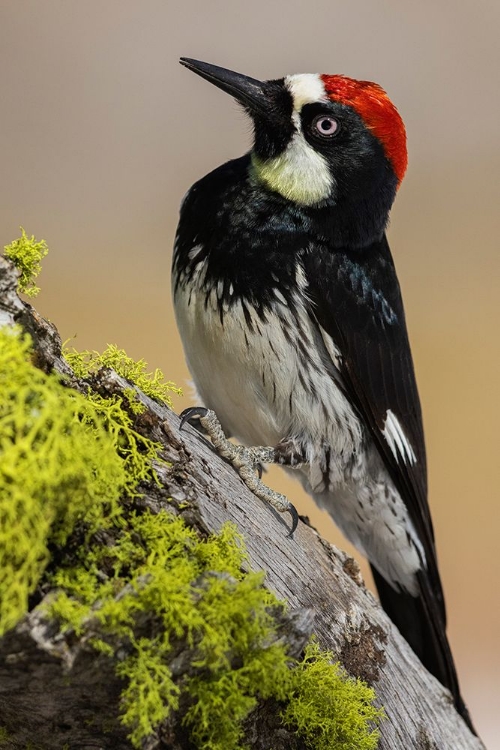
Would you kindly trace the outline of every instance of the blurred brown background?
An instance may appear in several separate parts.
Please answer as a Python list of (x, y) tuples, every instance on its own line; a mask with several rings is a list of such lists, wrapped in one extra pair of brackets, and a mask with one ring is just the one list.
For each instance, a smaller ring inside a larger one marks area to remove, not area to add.
[[(249, 3), (220, 0), (174, 3), (167, 0), (3, 0), (0, 4), (0, 246), (19, 236), (19, 225), (47, 241), (52, 251), (45, 261), (37, 308), (57, 324), (64, 339), (76, 335), (76, 347), (102, 349), (108, 341), (124, 347), (131, 356), (143, 358), (182, 385), (188, 378), (172, 314), (169, 286), (171, 248), (180, 199), (190, 184), (212, 168), (248, 149), (250, 127), (229, 97), (177, 65), (180, 54), (230, 67), (255, 77), (271, 78), (294, 72), (344, 73), (381, 82), (398, 106), (408, 127), (410, 166), (393, 211), (390, 237), (404, 294), (424, 410), (430, 466), (431, 502), (450, 619), (450, 634), (466, 699), (489, 749), (500, 748), (499, 636), (500, 630), (498, 537), (500, 524), (499, 420), (500, 352), (498, 335), (500, 278), (499, 234), (500, 6), (497, 0), (473, 0), (407, 3), (396, 0), (317, 0), (306, 3), (260, 0)], [(287, 492), (329, 539), (346, 548), (328, 517), (314, 510), (295, 484), (273, 472), (273, 481)], [(175, 403), (178, 411), (190, 404), (189, 391)]]

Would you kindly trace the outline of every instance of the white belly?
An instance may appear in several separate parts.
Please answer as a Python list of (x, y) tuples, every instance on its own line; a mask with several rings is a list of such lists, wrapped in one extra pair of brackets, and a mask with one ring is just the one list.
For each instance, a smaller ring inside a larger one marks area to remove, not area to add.
[(330, 443), (337, 467), (338, 480), (343, 481), (343, 464), (359, 451), (362, 441), (362, 428), (349, 403), (338, 388), (332, 375), (332, 365), (315, 342), (319, 335), (309, 318), (300, 299), (296, 300), (296, 315), (277, 297), (272, 313), (266, 310), (266, 321), (261, 320), (255, 310), (247, 304), (247, 319), (241, 301), (237, 301), (224, 311), (221, 322), (216, 289), (212, 290), (205, 306), (205, 293), (189, 295), (180, 285), (174, 298), (177, 320), (184, 346), (186, 357), (195, 385), (204, 404), (216, 412), (225, 430), (247, 445), (275, 445), (284, 438), (299, 438), (309, 445), (312, 453), (307, 459), (314, 461), (314, 452), (323, 453), (325, 442)]

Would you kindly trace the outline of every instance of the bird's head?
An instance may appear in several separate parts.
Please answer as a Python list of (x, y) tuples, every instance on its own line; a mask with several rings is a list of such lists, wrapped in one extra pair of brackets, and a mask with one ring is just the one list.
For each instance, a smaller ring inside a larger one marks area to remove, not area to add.
[(383, 89), (375, 83), (357, 80), (340, 75), (300, 74), (263, 82), (217, 66), (186, 58), (180, 58), (183, 65), (231, 95), (244, 107), (253, 119), (255, 138), (252, 154), (253, 174), (258, 181), (287, 199), (305, 206), (338, 205), (361, 201), (365, 202), (378, 193), (384, 193), (390, 206), (407, 167), (406, 134), (401, 117)]

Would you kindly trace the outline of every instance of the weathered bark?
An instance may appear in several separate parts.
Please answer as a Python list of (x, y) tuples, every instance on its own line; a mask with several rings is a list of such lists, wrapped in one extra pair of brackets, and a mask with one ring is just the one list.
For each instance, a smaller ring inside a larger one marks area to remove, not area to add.
[[(266, 585), (289, 604), (290, 615), (283, 620), (279, 635), (287, 640), (292, 654), (299, 654), (310, 632), (316, 633), (322, 646), (331, 649), (350, 674), (361, 677), (373, 685), (388, 717), (381, 724), (380, 750), (479, 750), (484, 747), (454, 710), (450, 694), (427, 672), (364, 585), (355, 561), (322, 539), (303, 519), (292, 539), (287, 538), (289, 516), (280, 516), (250, 493), (233, 469), (218, 457), (202, 437), (189, 427), (180, 432), (178, 416), (139, 392), (147, 411), (138, 418), (137, 429), (163, 444), (168, 465), (157, 466), (162, 485), (144, 485), (142, 503), (154, 509), (175, 507), (191, 525), (204, 532), (219, 530), (224, 521), (232, 520), (244, 534), (252, 568), (266, 570)], [(122, 685), (113, 672), (110, 660), (96, 653), (88, 644), (92, 628), (81, 639), (72, 634), (61, 636), (43, 613), (43, 601), (52, 594), (41, 590), (38, 603), (16, 628), (0, 640), (0, 726), (6, 726), (10, 738), (6, 746), (54, 748), (131, 748), (116, 715)], [(69, 375), (72, 386), (79, 387), (60, 354), (60, 340), (54, 327), (39, 317), (30, 306), (20, 301), (15, 291), (16, 278), (11, 264), (0, 258), (0, 324), (21, 323), (33, 337), (39, 366)], [(254, 748), (300, 747), (296, 738), (273, 724), (273, 707), (264, 704), (247, 720), (246, 733)], [(164, 727), (148, 747), (189, 748), (178, 721)], [(130, 386), (113, 372), (106, 369), (95, 380), (94, 387), (105, 395)], [(170, 666), (180, 673), (190, 667), (187, 645), (180, 643)]]

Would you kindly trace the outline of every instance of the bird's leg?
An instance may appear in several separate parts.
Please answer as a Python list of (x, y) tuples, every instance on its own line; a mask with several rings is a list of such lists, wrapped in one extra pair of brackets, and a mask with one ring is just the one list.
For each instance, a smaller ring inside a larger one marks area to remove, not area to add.
[(192, 407), (183, 411), (180, 416), (181, 421), (180, 428), (188, 421), (198, 420), (205, 432), (210, 438), (214, 447), (219, 455), (233, 465), (246, 485), (256, 496), (272, 505), (278, 512), (289, 512), (292, 517), (292, 526), (289, 536), (293, 535), (298, 523), (298, 514), (296, 509), (284, 495), (273, 490), (265, 485), (260, 478), (262, 465), (276, 463), (295, 467), (303, 463), (303, 458), (292, 441), (284, 441), (276, 447), (255, 447), (249, 448), (231, 443), (226, 437), (215, 412), (204, 407)]

